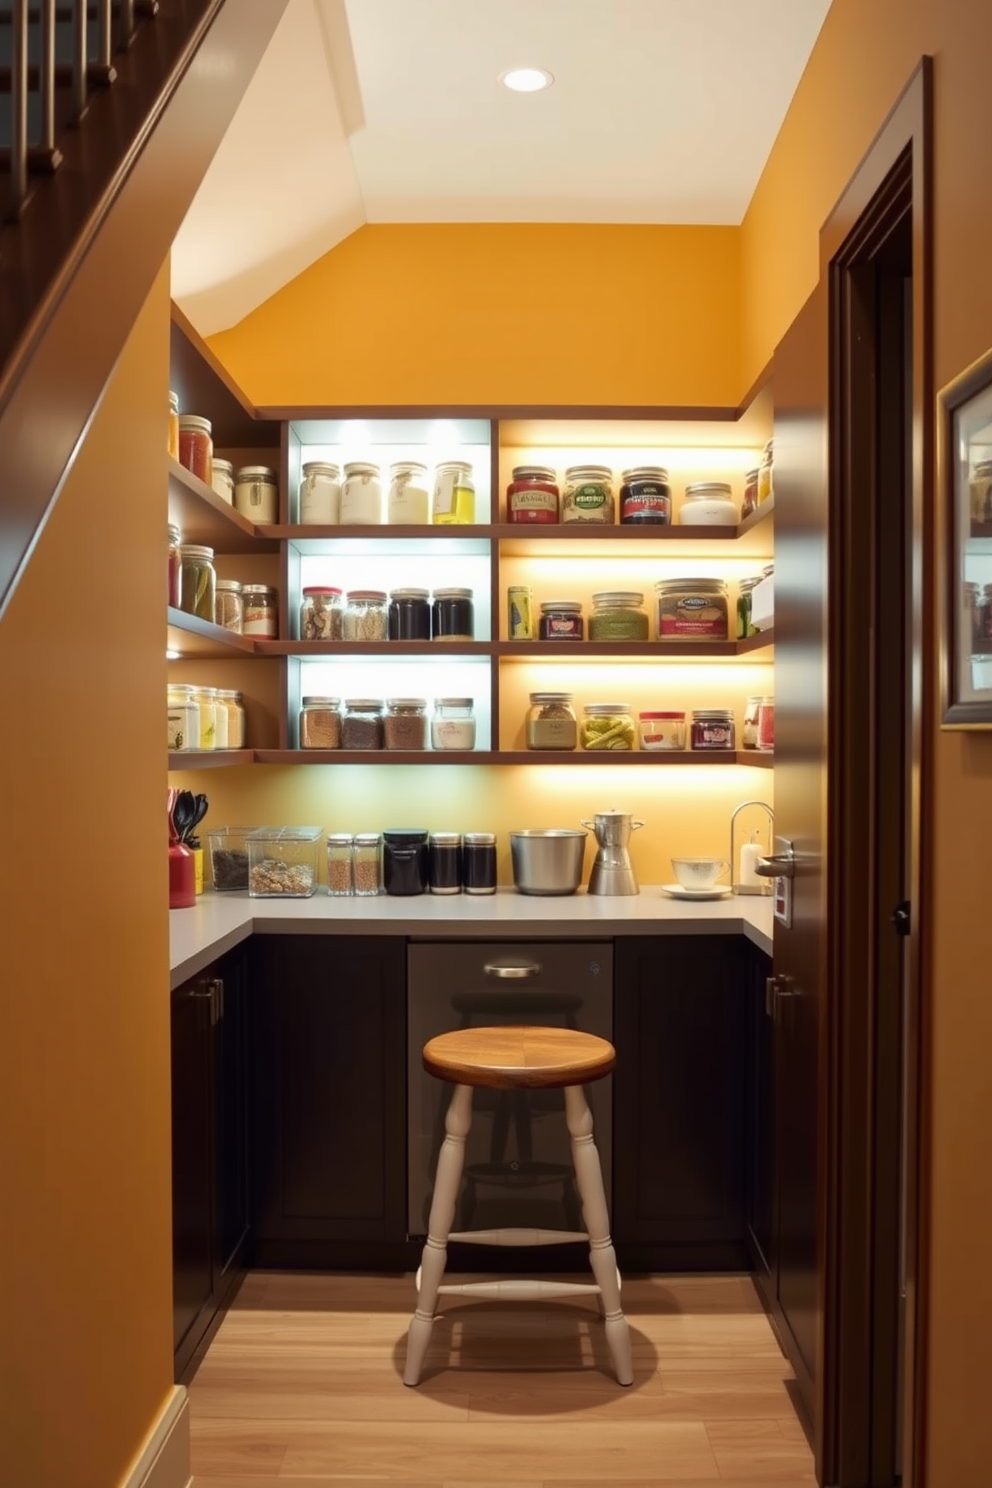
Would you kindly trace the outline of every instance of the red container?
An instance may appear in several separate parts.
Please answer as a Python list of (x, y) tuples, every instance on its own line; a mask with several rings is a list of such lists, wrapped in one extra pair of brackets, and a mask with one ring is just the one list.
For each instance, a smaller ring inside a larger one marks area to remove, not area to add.
[(559, 520), (559, 490), (555, 480), (555, 473), (550, 467), (514, 467), (512, 474), (512, 480), (507, 489), (507, 519), (509, 523), (534, 524), (556, 524)]
[(169, 909), (195, 906), (196, 899), (195, 884), (195, 861), (193, 852), (181, 842), (169, 842)]

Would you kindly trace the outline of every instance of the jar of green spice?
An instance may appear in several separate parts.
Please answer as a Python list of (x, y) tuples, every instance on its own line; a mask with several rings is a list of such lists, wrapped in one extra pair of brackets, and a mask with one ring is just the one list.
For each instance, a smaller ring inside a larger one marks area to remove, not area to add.
[(642, 609), (644, 593), (613, 591), (592, 594), (593, 611), (589, 621), (589, 639), (593, 641), (647, 641), (649, 624), (647, 613)]

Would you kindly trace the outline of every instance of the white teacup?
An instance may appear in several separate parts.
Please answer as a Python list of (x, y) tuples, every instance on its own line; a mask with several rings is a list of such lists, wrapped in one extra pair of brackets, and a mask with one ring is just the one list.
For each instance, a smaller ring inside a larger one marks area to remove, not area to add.
[(679, 885), (687, 889), (705, 889), (714, 887), (722, 875), (729, 870), (729, 863), (725, 860), (707, 857), (688, 857), (671, 859), (672, 867)]

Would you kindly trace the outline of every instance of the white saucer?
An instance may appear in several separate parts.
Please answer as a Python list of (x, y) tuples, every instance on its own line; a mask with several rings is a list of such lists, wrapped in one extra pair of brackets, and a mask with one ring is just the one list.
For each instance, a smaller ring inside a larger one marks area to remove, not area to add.
[(663, 892), (673, 897), (694, 900), (706, 900), (719, 899), (730, 896), (733, 888), (725, 885), (716, 885), (704, 888), (688, 888), (676, 883), (661, 886)]

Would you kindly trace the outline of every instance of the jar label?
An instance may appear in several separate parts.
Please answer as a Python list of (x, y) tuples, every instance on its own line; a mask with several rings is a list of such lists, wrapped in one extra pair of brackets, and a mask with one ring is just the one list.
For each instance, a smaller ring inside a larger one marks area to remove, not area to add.
[(562, 522), (575, 521), (583, 521), (608, 522), (612, 521), (612, 499), (609, 493), (601, 484), (584, 484), (566, 492), (562, 504)]
[(557, 514), (558, 500), (553, 492), (534, 488), (511, 492), (509, 502), (511, 512), (516, 511), (539, 511)]
[(623, 516), (628, 520), (636, 516), (650, 516), (666, 522), (670, 519), (671, 509), (670, 495), (658, 489), (656, 492), (648, 491), (625, 497), (623, 503)]
[(709, 596), (695, 596), (689, 595), (674, 600), (663, 600), (659, 602), (658, 631), (659, 638), (690, 638), (726, 640), (728, 636), (728, 618), (725, 600)]

